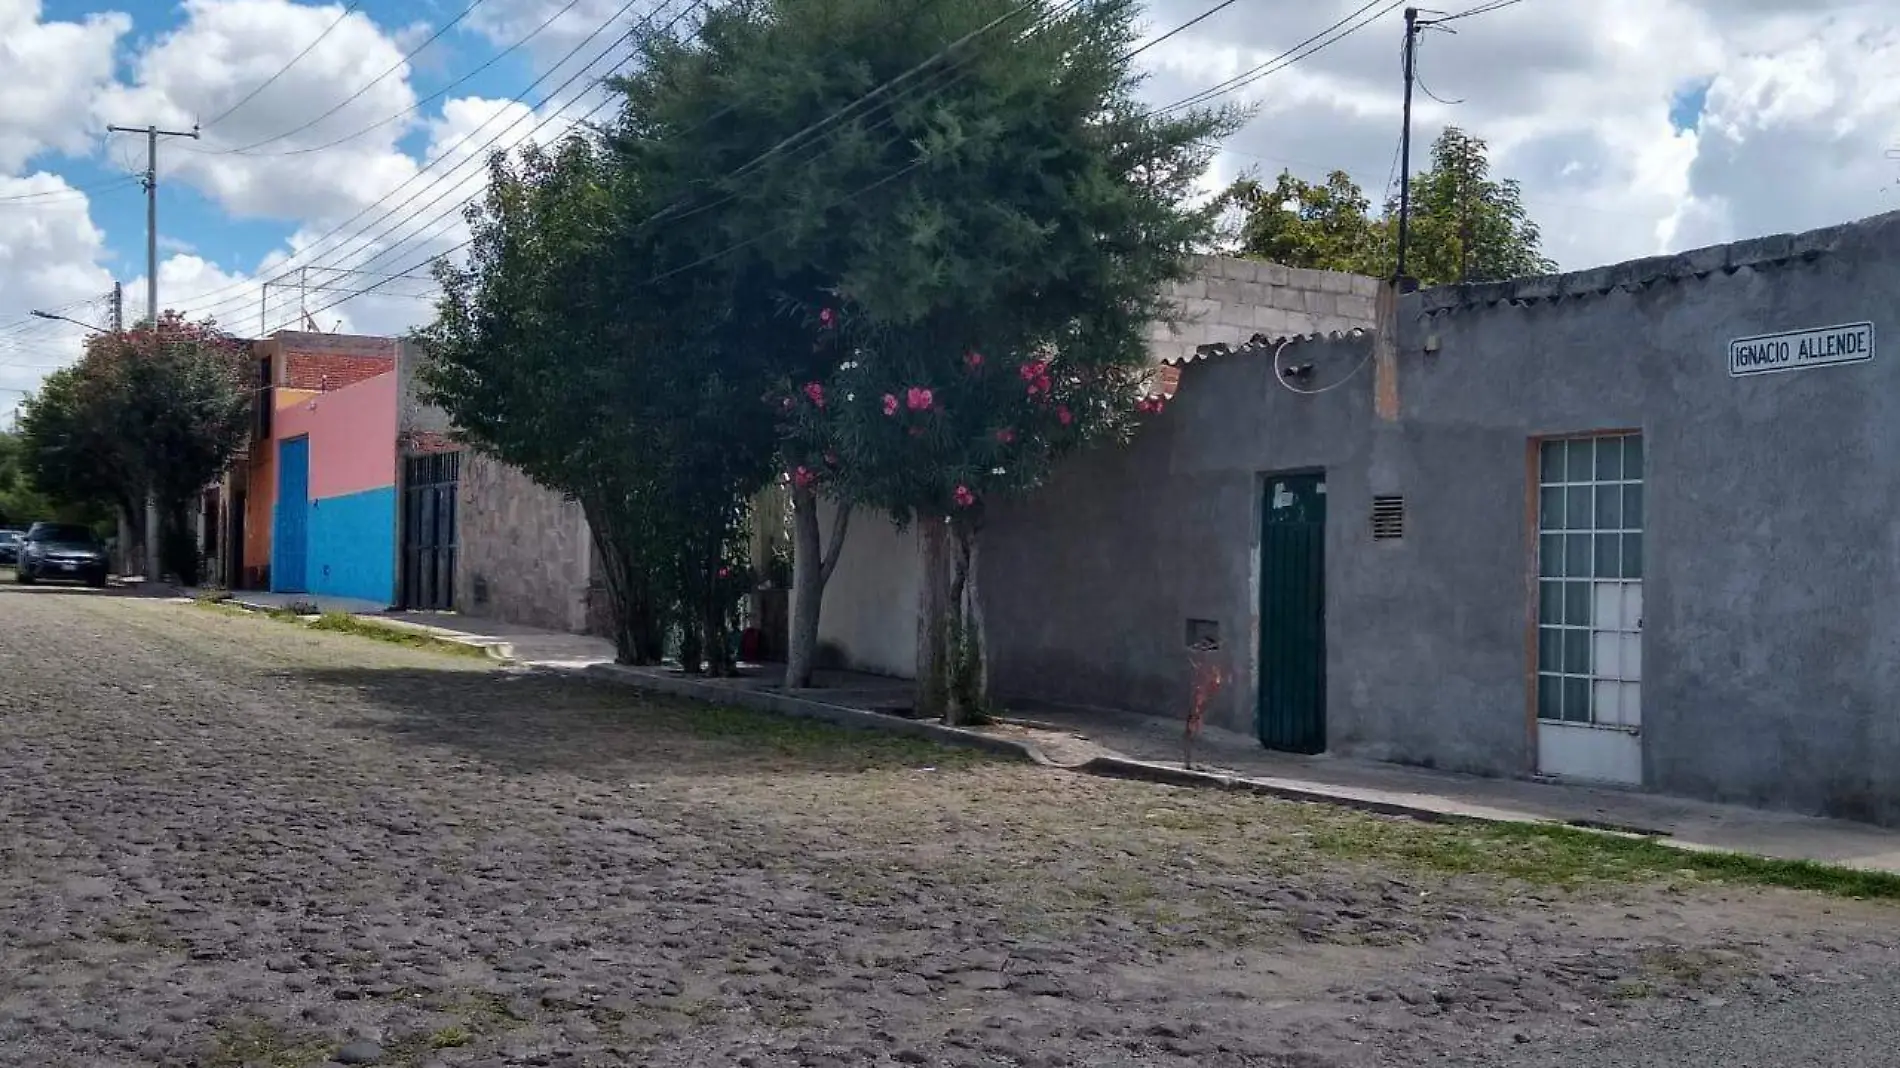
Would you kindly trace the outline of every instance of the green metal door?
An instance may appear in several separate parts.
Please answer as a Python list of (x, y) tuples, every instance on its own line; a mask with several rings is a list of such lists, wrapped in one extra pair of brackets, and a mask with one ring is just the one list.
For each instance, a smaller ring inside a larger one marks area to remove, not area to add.
[(1326, 748), (1325, 715), (1326, 693), (1324, 625), (1324, 574), (1325, 484), (1323, 474), (1273, 475), (1266, 479), (1261, 542), (1260, 671), (1258, 730), (1263, 746), (1300, 753), (1320, 753)]

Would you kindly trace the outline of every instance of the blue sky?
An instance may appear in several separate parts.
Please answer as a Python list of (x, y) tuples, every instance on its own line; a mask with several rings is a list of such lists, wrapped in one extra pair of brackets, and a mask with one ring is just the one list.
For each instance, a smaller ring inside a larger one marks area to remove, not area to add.
[[(188, 249), (232, 273), (250, 273), (264, 255), (282, 244), (299, 220), (231, 212), (184, 181), (162, 181), (159, 192), (161, 254)], [(105, 232), (112, 270), (125, 281), (145, 273), (145, 195), (138, 186), (127, 186), (93, 197), (93, 221)], [(458, 79), (502, 49), (477, 32), (460, 27), (418, 54), (407, 82), (424, 98)], [(96, 153), (82, 156), (56, 155), (34, 161), (55, 171), (79, 188), (88, 188), (124, 177), (127, 167), (143, 168), (146, 148), (143, 137), (116, 135), (98, 138)], [(184, 8), (169, 3), (115, 4), (84, 0), (47, 0), (46, 21), (77, 21), (97, 12), (132, 9), (137, 12), (131, 43), (159, 37), (181, 26)], [(518, 50), (453, 89), (454, 95), (509, 98), (535, 78), (531, 63)], [(426, 20), (435, 25), (454, 16), (456, 6), (435, 0), (364, 0), (357, 10), (392, 30)], [(419, 158), (427, 144), (425, 132), (413, 130), (398, 145)], [(178, 139), (163, 138), (160, 144), (161, 175), (167, 160), (184, 149)], [(136, 51), (121, 49), (120, 77), (132, 79)], [(144, 125), (147, 117), (131, 112), (109, 118), (114, 125)]]
[[(1420, 95), (1414, 117), (1421, 145), (1453, 123), (1489, 142), (1494, 173), (1519, 180), (1548, 252), (1567, 270), (1767, 233), (1814, 228), (1897, 208), (1900, 35), (1887, 0), (1649, 0), (1519, 0), (1430, 36), (1419, 71), (1439, 100)], [(632, 17), (675, 14), (688, 0), (384, 0), (363, 0), (337, 29), (252, 101), (207, 128), (205, 142), (161, 144), (162, 302), (255, 330), (259, 278), (309, 263), (339, 283), (317, 306), (323, 328), (396, 333), (427, 316), (426, 280), (350, 298), (343, 269), (371, 272), (410, 268), (459, 244), (455, 204), (480, 192), (480, 153), (462, 151), (419, 173), (431, 146), (510, 144), (532, 131), (543, 141), (601, 97), (532, 114), (509, 101), (576, 44), (581, 60), (550, 75), (550, 87), (605, 50)], [(142, 139), (104, 136), (106, 123), (185, 125), (213, 117), (287, 64), (334, 21), (347, 0), (0, 0), (0, 240), (0, 389), (25, 388), (76, 353), (82, 332), (28, 318), (29, 308), (65, 308), (97, 320), (104, 309), (83, 303), (125, 282), (130, 314), (142, 312), (144, 198), (126, 176), (144, 163)], [(1225, 98), (1250, 108), (1250, 120), (1227, 141), (1207, 185), (1285, 167), (1308, 179), (1345, 169), (1377, 203), (1391, 184), (1399, 120), (1397, 3), (1297, 63), (1273, 65), (1274, 57), (1361, 9), (1363, 0), (1314, 0), (1306, 5), (1232, 4), (1143, 54), (1149, 100), (1166, 104), (1263, 65), (1274, 67)], [(1143, 19), (1157, 33), (1206, 13), (1215, 0), (1150, 0)], [(371, 79), (458, 15), (464, 18), (392, 78)], [(553, 15), (549, 30), (464, 83), (456, 82)], [(295, 301), (271, 289), (272, 329), (295, 322)], [(444, 88), (449, 92), (398, 124), (375, 124)], [(228, 150), (288, 133), (253, 155)], [(363, 95), (330, 118), (321, 117), (361, 89)], [(382, 222), (394, 204), (418, 208)]]

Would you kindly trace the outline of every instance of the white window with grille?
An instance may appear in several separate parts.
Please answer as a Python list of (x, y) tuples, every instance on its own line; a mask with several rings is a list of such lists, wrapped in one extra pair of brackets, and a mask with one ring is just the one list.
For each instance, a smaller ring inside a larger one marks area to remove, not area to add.
[(1644, 488), (1643, 441), (1639, 433), (1541, 441), (1539, 449), (1537, 562), (1538, 566), (1537, 723), (1539, 772), (1564, 777), (1633, 784), (1642, 782), (1641, 725)]

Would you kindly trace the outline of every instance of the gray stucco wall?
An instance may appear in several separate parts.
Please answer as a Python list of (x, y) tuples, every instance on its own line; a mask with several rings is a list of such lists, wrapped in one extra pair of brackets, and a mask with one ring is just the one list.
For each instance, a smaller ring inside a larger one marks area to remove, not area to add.
[[(1127, 448), (1080, 456), (1033, 499), (998, 509), (984, 543), (983, 588), (996, 680), (1002, 692), (1177, 716), (1187, 693), (1186, 620), (1218, 620), (1234, 679), (1209, 721), (1251, 731), (1256, 701), (1261, 488), (1265, 474), (1320, 468), (1328, 480), (1326, 619), (1329, 751), (1489, 774), (1522, 775), (1535, 771), (1533, 447), (1538, 438), (1639, 429), (1645, 442), (1642, 785), (1664, 792), (1900, 824), (1900, 503), (1900, 353), (1879, 349), (1900, 336), (1900, 213), (1811, 234), (1778, 237), (1552, 278), (1409, 295), (1398, 307), (1397, 419), (1376, 416), (1369, 338), (1292, 343), (1283, 362), (1313, 364), (1312, 397), (1281, 389), (1266, 353), (1218, 356), (1185, 364), (1177, 400)], [(1872, 320), (1877, 341), (1872, 362), (1738, 378), (1728, 375), (1727, 342), (1738, 337)], [(1405, 537), (1373, 541), (1369, 514), (1374, 494), (1404, 495)]]
[[(1129, 497), (1098, 497), (1097, 489), (1122, 486), (1122, 463), (1166, 467), (1168, 456), (1143, 440), (1125, 461), (1117, 449), (1084, 455), (1036, 500), (1056, 503), (1018, 519), (1019, 510), (1004, 506), (992, 529), (1017, 531), (1029, 538), (1048, 536), (1063, 552), (1084, 555), (1100, 565), (1093, 572), (1074, 560), (1032, 585), (1026, 580), (1041, 575), (1038, 556), (1013, 556), (1008, 533), (988, 537), (985, 545), (1005, 546), (983, 560), (980, 586), (1004, 598), (1000, 606), (1016, 626), (1062, 628), (1077, 636), (1075, 667), (1093, 663), (1093, 655), (1080, 651), (1104, 646), (1078, 637), (1086, 633), (1113, 644), (1126, 632), (1117, 615), (1137, 587), (1107, 579), (1118, 574), (1142, 573), (1153, 564), (1144, 541), (1090, 537), (1100, 522), (1147, 523), (1161, 518), (1150, 506), (1156, 494), (1175, 490), (1145, 466)], [(1212, 343), (1241, 344), (1259, 333), (1275, 338), (1370, 329), (1377, 281), (1348, 274), (1292, 268), (1232, 257), (1210, 256), (1197, 259), (1195, 276), (1171, 292), (1180, 319), (1152, 326), (1150, 347), (1158, 363), (1192, 359), (1198, 346)], [(840, 564), (825, 594), (820, 639), (837, 645), (856, 669), (907, 677), (915, 671), (915, 613), (919, 586), (916, 539), (877, 516), (855, 516)], [(1047, 670), (1019, 679), (1012, 659), (998, 659), (999, 685), (1037, 693), (1046, 684), (1068, 701), (1130, 707), (1116, 672)], [(1006, 590), (1047, 590), (1069, 573), (1076, 582), (1047, 597), (1049, 603), (1083, 608), (1046, 623), (1031, 610), (1011, 615)], [(1173, 669), (1163, 663), (1186, 655), (1175, 651), (1161, 654), (1141, 692), (1158, 702), (1172, 701)], [(1034, 643), (1046, 656), (1061, 658), (1059, 638)]]
[(537, 484), (522, 472), (471, 449), (463, 453), (458, 488), (458, 547), (455, 600), (457, 609), (466, 614), (556, 630), (586, 632), (589, 628), (589, 591), (592, 542), (581, 506)]

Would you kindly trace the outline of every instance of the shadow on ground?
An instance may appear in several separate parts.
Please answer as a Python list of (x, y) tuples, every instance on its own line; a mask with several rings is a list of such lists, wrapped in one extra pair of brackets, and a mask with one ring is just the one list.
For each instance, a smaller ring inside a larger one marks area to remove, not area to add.
[(961, 766), (984, 761), (984, 755), (916, 739), (684, 700), (573, 672), (558, 671), (336, 668), (294, 672), (289, 677), (320, 687), (349, 690), (358, 700), (334, 725), (353, 731), (379, 734), (405, 745), (449, 748), (508, 771), (527, 773), (555, 770), (641, 780), (757, 773), (840, 773), (892, 768)]

